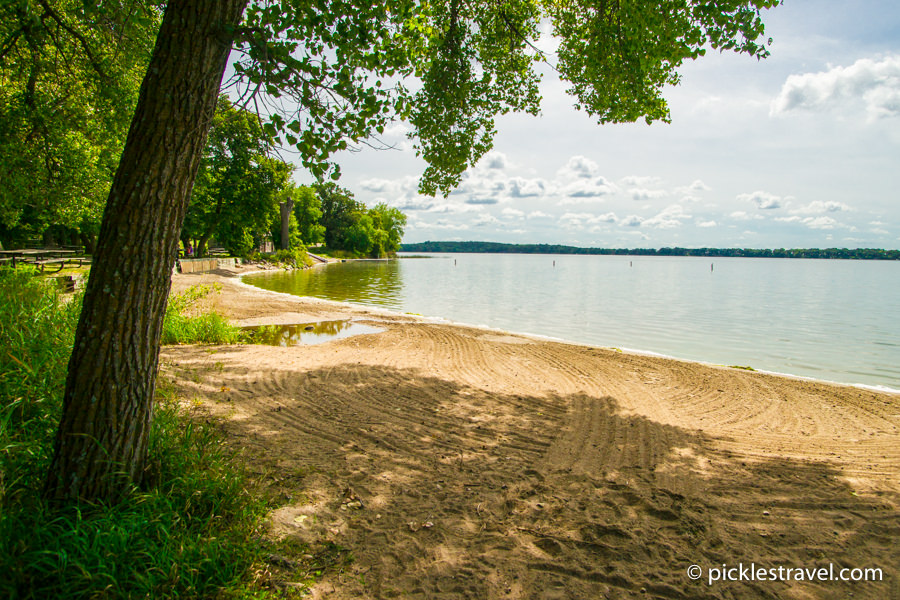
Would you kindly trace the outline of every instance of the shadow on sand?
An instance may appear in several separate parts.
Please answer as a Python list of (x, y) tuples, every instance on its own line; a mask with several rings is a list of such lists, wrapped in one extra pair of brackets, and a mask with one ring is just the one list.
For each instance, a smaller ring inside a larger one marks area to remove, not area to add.
[[(208, 369), (209, 356), (195, 347), (167, 350), (168, 373), (189, 397), (203, 397), (212, 412), (227, 417), (224, 426), (234, 443), (247, 449), (254, 465), (285, 496), (285, 505), (273, 514), (273, 533), (307, 541), (329, 539), (350, 550), (355, 560), (344, 572), (328, 574), (319, 586), (323, 596), (338, 598), (584, 598), (795, 599), (899, 598), (900, 497), (894, 493), (859, 495), (842, 480), (838, 465), (787, 460), (755, 460), (721, 450), (715, 438), (624, 413), (615, 397), (502, 395), (419, 374), (416, 370), (351, 364), (328, 369), (250, 371), (239, 364), (240, 347), (216, 357), (220, 368)], [(881, 568), (882, 582), (796, 581), (708, 582), (708, 568), (754, 564), (767, 568)], [(702, 567), (701, 579), (693, 582), (686, 573), (690, 564)]]

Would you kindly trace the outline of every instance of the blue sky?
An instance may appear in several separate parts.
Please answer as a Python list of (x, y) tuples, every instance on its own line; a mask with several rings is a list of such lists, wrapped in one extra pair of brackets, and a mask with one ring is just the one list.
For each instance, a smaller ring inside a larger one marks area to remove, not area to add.
[(494, 150), (467, 172), (459, 189), (445, 199), (418, 196), (415, 185), (425, 165), (414, 156), (401, 123), (389, 129), (386, 141), (396, 143), (400, 150), (345, 153), (338, 157), (344, 175), (340, 183), (369, 205), (382, 201), (402, 209), (410, 219), (404, 241), (477, 240), (523, 243), (552, 243), (605, 247), (900, 247), (900, 5), (890, 1), (789, 0), (766, 15), (767, 34), (774, 38), (771, 57), (763, 61), (731, 54), (711, 54), (682, 68), (682, 84), (666, 92), (672, 112), (672, 124), (599, 125), (574, 109), (561, 83), (548, 76), (543, 85), (542, 116), (510, 115), (499, 120)]

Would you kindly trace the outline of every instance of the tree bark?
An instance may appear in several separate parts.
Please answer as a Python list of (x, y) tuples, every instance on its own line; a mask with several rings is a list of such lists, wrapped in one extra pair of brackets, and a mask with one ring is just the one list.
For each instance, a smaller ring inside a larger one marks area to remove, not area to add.
[(82, 500), (86, 501), (113, 500), (142, 479), (145, 467), (163, 317), (185, 212), (212, 118), (234, 33), (248, 0), (171, 0), (168, 4), (104, 214), (67, 376), (62, 416), (44, 492), (50, 501)]
[(281, 231), (281, 249), (284, 250), (290, 249), (290, 218), (294, 204), (293, 198), (280, 203)]
[(201, 235), (197, 242), (197, 246), (195, 250), (195, 257), (200, 258), (207, 256), (207, 245), (212, 234), (205, 234)]

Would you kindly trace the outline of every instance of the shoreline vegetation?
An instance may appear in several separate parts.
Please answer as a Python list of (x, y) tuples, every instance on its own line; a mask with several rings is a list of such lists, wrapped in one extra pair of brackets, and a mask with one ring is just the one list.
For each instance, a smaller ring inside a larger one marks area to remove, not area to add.
[(616, 248), (590, 248), (550, 244), (515, 244), (492, 242), (466, 241), (427, 241), (419, 243), (402, 244), (398, 252), (458, 253), (556, 254), (593, 255), (662, 256), (717, 257), (774, 258), (829, 259), (866, 260), (900, 260), (900, 250), (891, 250), (868, 248), (846, 249), (848, 248), (770, 249), (738, 248), (636, 248), (632, 249)]

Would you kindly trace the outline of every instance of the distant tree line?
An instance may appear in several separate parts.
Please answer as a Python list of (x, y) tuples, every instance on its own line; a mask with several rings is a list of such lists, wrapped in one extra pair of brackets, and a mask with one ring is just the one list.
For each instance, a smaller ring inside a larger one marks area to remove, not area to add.
[(471, 241), (463, 242), (452, 242), (429, 241), (421, 243), (403, 244), (399, 251), (408, 252), (464, 253), (564, 254), (595, 255), (672, 256), (721, 257), (784, 258), (877, 260), (900, 260), (900, 250), (829, 248), (793, 249), (715, 248), (685, 248), (677, 247), (624, 249), (620, 248), (586, 248), (562, 245), (542, 244), (515, 244)]

